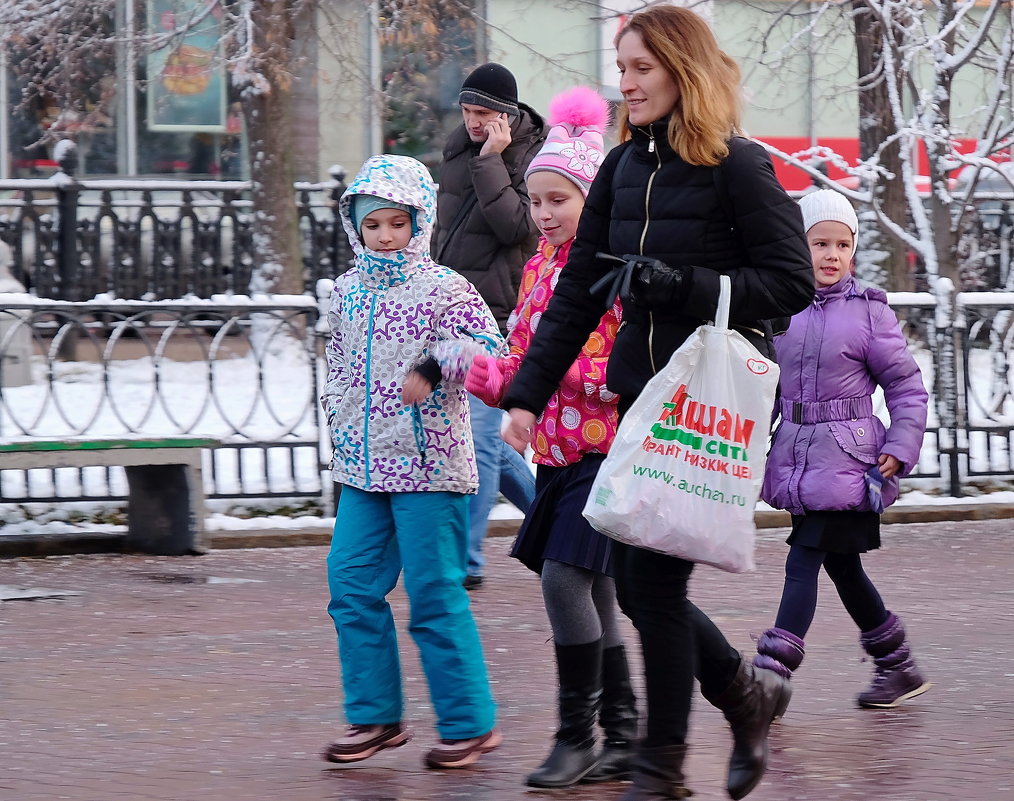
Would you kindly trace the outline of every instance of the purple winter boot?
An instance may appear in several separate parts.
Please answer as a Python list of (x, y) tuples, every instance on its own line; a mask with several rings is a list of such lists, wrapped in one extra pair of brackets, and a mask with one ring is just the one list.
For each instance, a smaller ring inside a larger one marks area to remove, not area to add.
[[(805, 653), (803, 640), (787, 630), (773, 627), (764, 632), (757, 641), (757, 653), (753, 659), (753, 666), (770, 670), (787, 680), (791, 679), (793, 672), (800, 666)], [(772, 722), (779, 720), (785, 714), (790, 696), (786, 696), (783, 701), (774, 710)]]
[(765, 631), (757, 641), (757, 654), (752, 661), (755, 666), (771, 670), (777, 673), (784, 678), (791, 679), (792, 674), (800, 665), (804, 656), (804, 641), (789, 631), (774, 627)]
[(924, 693), (932, 685), (925, 681), (915, 664), (902, 622), (895, 614), (889, 613), (888, 619), (879, 627), (860, 634), (860, 642), (865, 651), (874, 658), (875, 672), (871, 686), (857, 697), (858, 706), (865, 708), (892, 708), (904, 701)]

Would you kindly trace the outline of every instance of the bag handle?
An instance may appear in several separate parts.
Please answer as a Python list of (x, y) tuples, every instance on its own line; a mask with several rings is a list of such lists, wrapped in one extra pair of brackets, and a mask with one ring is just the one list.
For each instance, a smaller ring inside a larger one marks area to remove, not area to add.
[(729, 317), (731, 301), (731, 278), (727, 275), (719, 275), (720, 289), (715, 319), (715, 328), (722, 331), (727, 331), (729, 328)]

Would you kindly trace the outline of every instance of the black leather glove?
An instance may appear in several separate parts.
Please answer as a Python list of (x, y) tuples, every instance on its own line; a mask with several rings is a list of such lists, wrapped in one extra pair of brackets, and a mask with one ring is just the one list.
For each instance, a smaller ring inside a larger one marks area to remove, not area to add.
[(674, 267), (654, 258), (636, 255), (626, 255), (621, 258), (602, 252), (596, 254), (597, 258), (617, 263), (612, 270), (590, 288), (591, 295), (604, 299), (605, 309), (609, 308), (618, 296), (622, 304), (651, 308), (667, 305), (680, 305), (689, 292), (692, 280), (692, 267)]
[(690, 268), (669, 265), (656, 259), (638, 255), (624, 255), (624, 260), (631, 265), (631, 279), (629, 285), (629, 298), (620, 298), (625, 302), (630, 302), (648, 308), (681, 303), (689, 292), (691, 279)]

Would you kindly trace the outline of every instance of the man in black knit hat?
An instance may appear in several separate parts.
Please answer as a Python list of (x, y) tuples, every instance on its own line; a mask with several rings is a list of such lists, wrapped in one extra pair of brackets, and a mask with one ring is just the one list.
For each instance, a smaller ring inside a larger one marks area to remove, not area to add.
[[(516, 305), (523, 266), (535, 250), (539, 236), (529, 212), (529, 201), (523, 174), (547, 137), (543, 119), (532, 109), (518, 100), (516, 79), (503, 65), (488, 63), (477, 67), (464, 81), (459, 96), (464, 123), (452, 132), (445, 147), (438, 178), (437, 216), (430, 249), (435, 261), (455, 269), (476, 286), (506, 335), (507, 318)], [(486, 407), (479, 399), (469, 396), (480, 487), (470, 504), (470, 534), (467, 589), (481, 586), (484, 562), (482, 547), (491, 510), (499, 490), (524, 513), (534, 497), (534, 476), (525, 461), (499, 438), (502, 410)]]

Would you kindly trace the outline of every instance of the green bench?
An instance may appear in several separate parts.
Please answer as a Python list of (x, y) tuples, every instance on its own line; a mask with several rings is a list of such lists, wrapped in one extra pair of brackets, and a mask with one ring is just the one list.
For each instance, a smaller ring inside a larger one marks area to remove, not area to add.
[(164, 555), (198, 554), (207, 550), (204, 528), (204, 495), (201, 472), (202, 449), (219, 446), (219, 440), (202, 437), (173, 436), (164, 438), (146, 438), (42, 440), (27, 440), (0, 442), (0, 468), (21, 470), (95, 466), (120, 466), (125, 468), (128, 485), (128, 531), (125, 543), (125, 550)]

